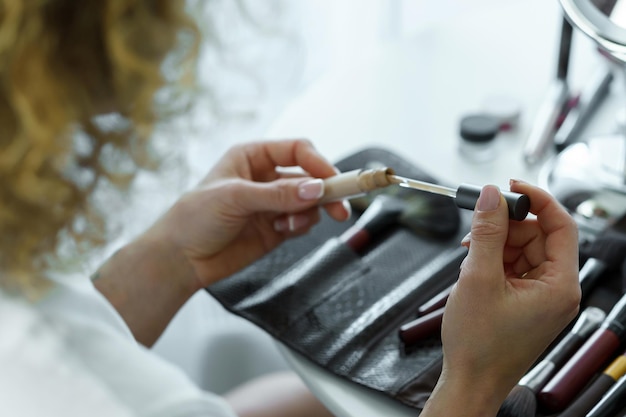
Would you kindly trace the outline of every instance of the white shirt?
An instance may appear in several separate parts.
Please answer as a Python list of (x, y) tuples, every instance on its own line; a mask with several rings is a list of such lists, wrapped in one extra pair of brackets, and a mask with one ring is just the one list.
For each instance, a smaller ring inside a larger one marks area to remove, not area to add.
[(201, 390), (180, 370), (136, 342), (120, 316), (110, 303), (95, 288), (89, 280), (80, 282), (59, 284), (41, 301), (31, 304), (19, 298), (11, 297), (0, 291), (0, 415), (15, 417), (83, 417), (87, 416), (204, 417), (235, 417), (234, 413), (222, 398)]

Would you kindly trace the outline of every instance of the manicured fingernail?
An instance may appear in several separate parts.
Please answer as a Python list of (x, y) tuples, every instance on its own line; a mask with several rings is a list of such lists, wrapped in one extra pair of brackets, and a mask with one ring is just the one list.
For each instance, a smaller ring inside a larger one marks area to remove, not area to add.
[(275, 220), (274, 225), (274, 230), (278, 232), (283, 232), (287, 231), (292, 232), (296, 231), (309, 225), (309, 217), (305, 215), (299, 214), (292, 214), (285, 217), (280, 218)]
[(342, 203), (345, 209), (348, 214), (348, 218), (350, 218), (352, 214), (352, 207), (349, 201), (347, 200), (342, 200)]
[(462, 246), (469, 246), (471, 239), (471, 233), (472, 232), (468, 233), (462, 238), (461, 243)]
[(498, 187), (491, 185), (486, 185), (482, 190), (478, 199), (476, 208), (480, 211), (492, 211), (498, 208), (500, 201), (500, 191)]
[(309, 225), (309, 217), (305, 215), (298, 214), (288, 215), (288, 221), (289, 231), (293, 232), (305, 227)]
[(520, 183), (524, 183), (524, 181), (517, 179), (510, 179), (509, 182), (509, 186), (512, 186), (513, 184)]
[(313, 200), (318, 199), (323, 196), (324, 190), (324, 184), (322, 179), (314, 179), (303, 182), (299, 185), (298, 190), (298, 194), (301, 199), (306, 200)]

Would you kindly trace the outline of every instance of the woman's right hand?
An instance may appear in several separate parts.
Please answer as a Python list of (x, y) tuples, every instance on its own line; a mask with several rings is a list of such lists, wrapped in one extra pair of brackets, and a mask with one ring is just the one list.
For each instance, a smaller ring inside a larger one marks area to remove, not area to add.
[(533, 217), (520, 222), (509, 220), (505, 201), (495, 186), (484, 186), (476, 206), (469, 236), (462, 243), (470, 249), (462, 264), (459, 278), (447, 302), (442, 328), (444, 362), (441, 377), (421, 416), (495, 416), (504, 398), (538, 357), (577, 314), (581, 296), (578, 278), (578, 249), (577, 226), (573, 219), (555, 199), (543, 190), (520, 181), (511, 181), (511, 191), (527, 194), (530, 198)]

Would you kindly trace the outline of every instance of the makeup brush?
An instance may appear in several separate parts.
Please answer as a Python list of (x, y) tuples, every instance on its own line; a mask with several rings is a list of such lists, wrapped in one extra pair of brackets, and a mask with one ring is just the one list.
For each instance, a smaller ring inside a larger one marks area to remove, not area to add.
[(453, 284), (443, 290), (418, 308), (418, 316), (422, 316), (444, 307), (451, 292), (455, 284)]
[(621, 269), (622, 283), (622, 292), (625, 293), (626, 293), (626, 258), (625, 258), (622, 263)]
[(603, 373), (596, 378), (574, 401), (563, 413), (559, 414), (559, 417), (584, 417), (602, 398), (619, 379), (626, 374), (626, 352), (619, 356), (605, 369)]
[[(375, 232), (374, 228), (383, 229), (388, 225), (383, 224), (379, 226), (371, 225), (365, 230), (355, 233), (362, 228), (364, 222), (371, 222), (378, 212), (384, 211), (395, 214), (392, 223), (396, 223), (407, 228), (416, 234), (431, 238), (444, 239), (455, 235), (460, 228), (461, 218), (457, 207), (448, 198), (433, 194), (419, 194), (404, 190), (399, 187), (388, 187), (396, 184), (391, 180), (394, 170), (388, 167), (379, 167), (375, 168), (358, 169), (339, 174), (324, 180), (324, 194), (320, 201), (320, 204), (343, 199), (349, 199), (353, 209), (362, 213), (363, 220), (359, 220), (350, 231), (345, 234), (356, 233), (349, 239), (356, 239), (366, 231), (370, 235)], [(381, 202), (374, 203), (381, 196), (385, 197), (384, 203), (385, 207), (380, 206)]]
[(401, 200), (391, 197), (383, 195), (379, 195), (372, 202), (355, 223), (341, 234), (339, 240), (351, 248), (356, 252), (359, 253), (372, 241), (373, 237), (378, 235), (389, 227), (397, 223), (399, 218), (405, 209), (405, 205)]
[(583, 297), (586, 297), (604, 272), (620, 266), (626, 256), (626, 236), (615, 233), (608, 233), (599, 236), (590, 244), (588, 248), (581, 248), (581, 252), (587, 255), (588, 257), (580, 271), (580, 281)]
[(401, 326), (398, 331), (398, 336), (405, 346), (411, 346), (435, 334), (441, 330), (442, 320), (445, 307), (435, 310)]
[(556, 132), (554, 136), (554, 142), (558, 153), (577, 140), (581, 132), (588, 123), (592, 116), (609, 94), (614, 77), (613, 73), (611, 69), (602, 67), (597, 73), (593, 75), (585, 87), (580, 94), (575, 106), (567, 113), (561, 125)]
[(340, 240), (357, 252), (361, 252), (373, 239), (395, 225), (404, 227), (418, 235), (438, 239), (447, 238), (457, 233), (460, 226), (460, 218), (457, 207), (444, 200), (428, 198), (414, 194), (381, 194), (376, 195), (368, 204), (366, 208), (354, 224), (342, 233)]
[(427, 235), (431, 237), (447, 237), (458, 230), (458, 221), (455, 217), (446, 219), (442, 212), (428, 206), (428, 202), (421, 202), (414, 199), (405, 200), (389, 195), (381, 194), (374, 198), (368, 207), (361, 215), (355, 223), (347, 229), (339, 236), (339, 240), (350, 247), (359, 254), (378, 236), (395, 225), (405, 227), (419, 235)]
[[(353, 225), (349, 227), (336, 238), (354, 252), (360, 254), (366, 250), (368, 245), (394, 226), (403, 227), (418, 235), (427, 236), (433, 238), (445, 238), (456, 233), (460, 226), (460, 218), (457, 207), (447, 199), (421, 196), (408, 192), (403, 194), (396, 193), (392, 195), (378, 194), (370, 201), (367, 207)], [(291, 291), (296, 285), (295, 279), (304, 279), (296, 274), (282, 274), (272, 281), (272, 291), (260, 291), (256, 294), (248, 297), (237, 306), (241, 309), (249, 309), (267, 302), (270, 297), (278, 298), (279, 294)], [(323, 268), (330, 268), (325, 259), (316, 256), (316, 250), (302, 259), (300, 266), (302, 271), (309, 271), (306, 277), (313, 277), (321, 287), (324, 279), (333, 279), (333, 274), (324, 273)], [(342, 268), (344, 265), (334, 265), (333, 268)]]
[(562, 411), (571, 403), (573, 399), (591, 379), (596, 372), (606, 363), (626, 339), (626, 295), (623, 295), (611, 310), (601, 325), (545, 386), (537, 395), (538, 402), (542, 410), (546, 410), (553, 413)]
[(604, 396), (591, 410), (585, 417), (614, 417), (618, 412), (624, 408), (626, 396), (626, 376), (622, 376), (611, 388)]
[(587, 337), (595, 331), (607, 316), (601, 309), (594, 307), (587, 307), (580, 315), (573, 327), (547, 355), (525, 375), (511, 391), (499, 409), (497, 417), (535, 417), (537, 406), (536, 394), (552, 376), (560, 366), (562, 366), (583, 343)]
[(523, 153), (525, 162), (530, 165), (535, 165), (544, 158), (553, 141), (556, 130), (569, 109), (568, 103), (571, 97), (570, 89), (567, 80), (571, 50), (571, 44), (573, 36), (573, 27), (564, 15), (563, 15), (559, 45), (559, 51), (556, 77), (552, 82), (545, 98), (537, 112), (531, 131), (524, 144)]

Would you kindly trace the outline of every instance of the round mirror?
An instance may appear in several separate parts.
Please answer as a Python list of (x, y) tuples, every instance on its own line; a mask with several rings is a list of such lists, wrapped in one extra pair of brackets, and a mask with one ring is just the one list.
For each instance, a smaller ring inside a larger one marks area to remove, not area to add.
[(559, 0), (566, 16), (574, 26), (578, 27), (581, 31), (590, 37), (604, 50), (617, 59), (622, 62), (626, 62), (626, 0)]
[(554, 195), (573, 216), (576, 220), (582, 235), (597, 235), (626, 215), (626, 184), (624, 175), (626, 164), (626, 160), (622, 155), (626, 154), (626, 145), (621, 134), (590, 138), (586, 143), (577, 143), (570, 146), (550, 160), (544, 165), (539, 175), (539, 185)]

